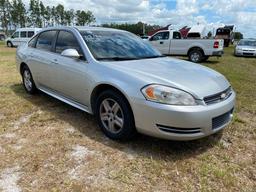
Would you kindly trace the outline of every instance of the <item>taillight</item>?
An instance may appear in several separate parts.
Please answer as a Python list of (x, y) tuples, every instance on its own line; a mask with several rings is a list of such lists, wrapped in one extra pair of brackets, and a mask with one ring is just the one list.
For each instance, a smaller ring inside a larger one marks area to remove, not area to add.
[(219, 41), (215, 41), (214, 44), (213, 48), (219, 48)]

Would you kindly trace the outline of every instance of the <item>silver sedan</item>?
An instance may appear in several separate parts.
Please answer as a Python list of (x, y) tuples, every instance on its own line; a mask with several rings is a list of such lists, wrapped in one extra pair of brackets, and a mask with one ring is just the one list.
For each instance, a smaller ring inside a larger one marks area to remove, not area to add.
[(114, 29), (83, 27), (61, 27), (57, 28), (47, 28), (35, 36), (26, 44), (19, 47), (17, 51), (17, 67), (22, 77), (25, 90), (30, 94), (34, 94), (39, 90), (48, 94), (79, 109), (95, 115), (99, 125), (104, 133), (110, 138), (122, 140), (134, 137), (137, 132), (160, 138), (176, 140), (191, 140), (201, 138), (215, 133), (221, 130), (230, 123), (235, 105), (235, 94), (230, 84), (223, 75), (206, 67), (184, 61), (163, 56), (149, 44), (138, 37), (128, 32)]
[(243, 56), (256, 57), (256, 39), (243, 39), (239, 41), (235, 48), (235, 51), (234, 52), (235, 56)]

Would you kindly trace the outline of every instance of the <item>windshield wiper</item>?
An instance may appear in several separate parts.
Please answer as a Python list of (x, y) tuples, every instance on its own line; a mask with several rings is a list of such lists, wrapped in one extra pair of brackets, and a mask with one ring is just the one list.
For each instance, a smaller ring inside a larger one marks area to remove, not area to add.
[(121, 61), (132, 60), (136, 60), (140, 58), (123, 57), (107, 57), (105, 58), (97, 58), (97, 60), (106, 60)]
[(154, 56), (142, 57), (138, 59), (148, 59), (155, 58), (168, 57), (164, 55), (156, 55), (158, 56)]

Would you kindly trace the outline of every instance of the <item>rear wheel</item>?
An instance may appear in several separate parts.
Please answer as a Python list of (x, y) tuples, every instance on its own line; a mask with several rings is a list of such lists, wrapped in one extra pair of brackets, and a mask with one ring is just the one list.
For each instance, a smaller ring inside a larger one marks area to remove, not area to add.
[(195, 63), (200, 63), (203, 59), (203, 54), (201, 50), (197, 49), (194, 49), (190, 51), (188, 57), (189, 55), (189, 60)]
[(97, 100), (96, 105), (96, 110), (95, 110), (98, 123), (105, 135), (112, 139), (117, 140), (127, 140), (131, 139), (135, 136), (136, 132), (134, 120), (132, 111), (126, 99), (119, 93), (111, 90), (107, 90), (100, 94)]
[(22, 69), (22, 77), (24, 89), (25, 89), (27, 93), (31, 94), (35, 94), (37, 90), (36, 86), (33, 79), (32, 74), (28, 67), (28, 66), (25, 65)]

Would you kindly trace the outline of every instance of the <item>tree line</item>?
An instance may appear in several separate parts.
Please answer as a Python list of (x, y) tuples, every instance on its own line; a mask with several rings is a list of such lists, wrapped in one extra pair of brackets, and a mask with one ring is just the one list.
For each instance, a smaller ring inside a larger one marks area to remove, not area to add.
[(156, 25), (150, 25), (145, 23), (139, 22), (138, 23), (132, 24), (128, 23), (124, 23), (120, 24), (114, 23), (106, 24), (102, 24), (102, 27), (112, 28), (124, 30), (131, 32), (137, 35), (142, 35), (146, 34), (151, 31), (161, 28), (162, 28), (162, 26)]
[(28, 9), (25, 5), (22, 0), (0, 0), (0, 21), (2, 29), (7, 33), (10, 29), (14, 29), (22, 27), (42, 27), (66, 25), (86, 25), (95, 22), (96, 20), (92, 12), (83, 10), (66, 9), (63, 5), (59, 4), (56, 6), (45, 6), (42, 1), (36, 0), (30, 0)]

